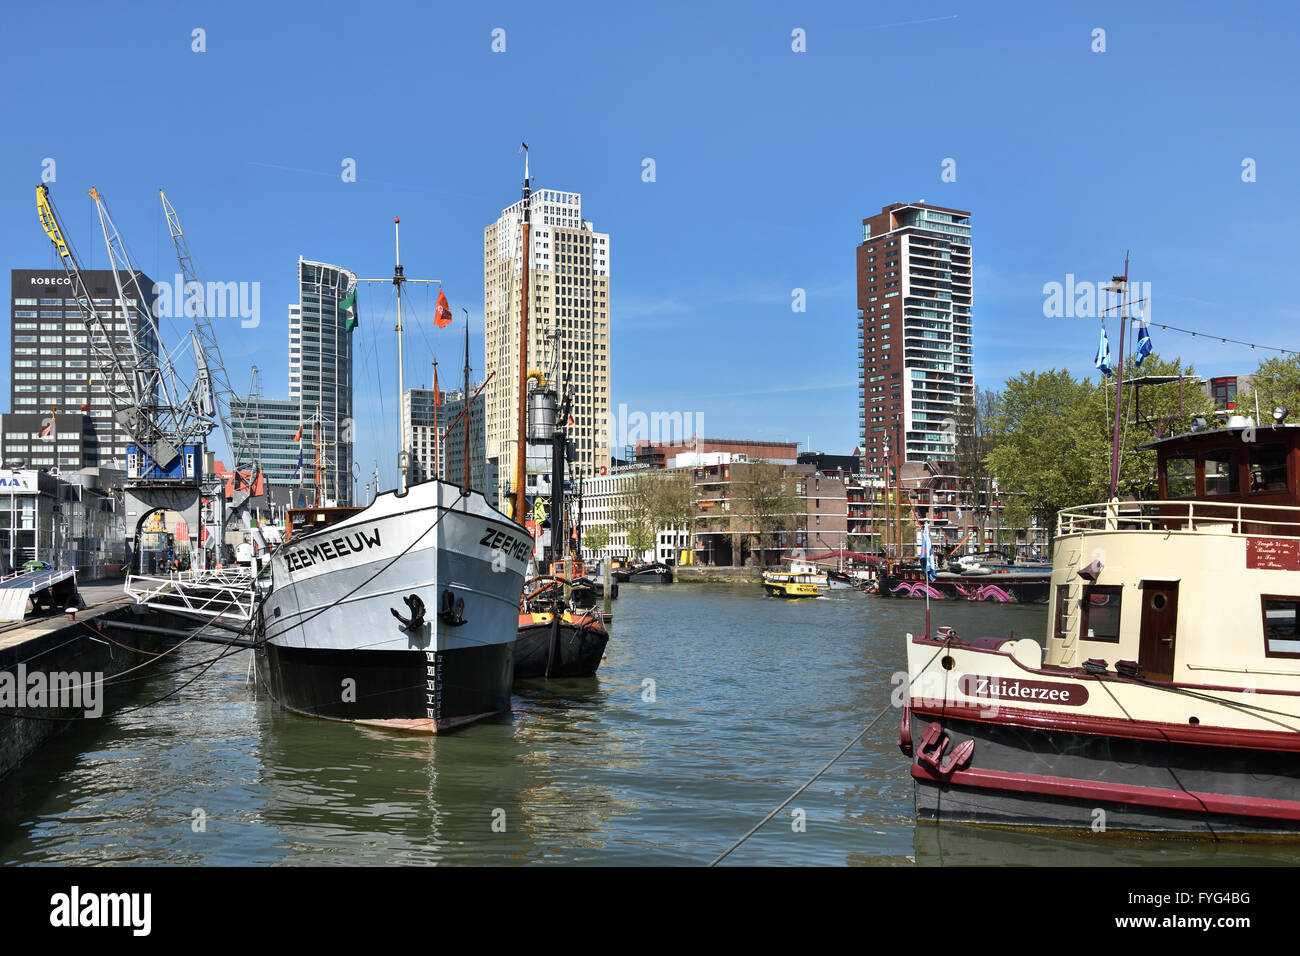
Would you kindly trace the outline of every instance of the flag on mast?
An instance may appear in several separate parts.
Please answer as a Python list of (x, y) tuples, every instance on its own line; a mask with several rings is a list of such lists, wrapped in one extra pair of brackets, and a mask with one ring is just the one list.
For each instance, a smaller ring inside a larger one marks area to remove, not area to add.
[(921, 560), (929, 581), (933, 582), (937, 579), (932, 545), (928, 525), (923, 524), (921, 542)]
[(345, 326), (345, 332), (352, 332), (360, 323), (355, 311), (357, 293), (355, 287), (342, 299), (338, 300), (337, 306), (339, 313), (346, 313)]
[(1138, 339), (1137, 344), (1135, 365), (1140, 368), (1142, 363), (1153, 351), (1147, 322), (1139, 311), (1135, 316), (1139, 323)]
[(1110, 349), (1104, 323), (1101, 328), (1099, 347), (1094, 362), (1095, 367), (1102, 372), (1104, 376), (1108, 378), (1112, 376), (1111, 357)]
[(300, 442), (302, 437), (303, 428), (303, 424), (300, 423), (296, 432), (293, 438), (293, 441)]
[(452, 320), (452, 313), (444, 291), (440, 288), (438, 296), (434, 322), (438, 328), (443, 328), (450, 324)]

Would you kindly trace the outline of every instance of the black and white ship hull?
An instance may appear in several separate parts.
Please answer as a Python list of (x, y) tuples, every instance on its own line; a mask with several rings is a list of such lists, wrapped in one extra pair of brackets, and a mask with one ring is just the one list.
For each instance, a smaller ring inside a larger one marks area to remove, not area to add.
[(411, 486), (403, 497), (391, 492), (378, 496), (370, 506), (333, 525), (292, 538), (271, 557), (273, 587), (262, 609), (259, 661), (273, 697), (285, 707), (312, 716), (381, 725), (400, 730), (438, 733), (509, 709), (521, 584), (533, 542), (527, 531), (490, 506), (480, 493), (435, 480)]

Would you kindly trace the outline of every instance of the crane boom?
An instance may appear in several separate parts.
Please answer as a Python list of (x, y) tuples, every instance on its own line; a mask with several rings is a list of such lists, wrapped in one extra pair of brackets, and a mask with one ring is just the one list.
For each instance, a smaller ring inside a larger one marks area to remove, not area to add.
[[(42, 226), (57, 251), (89, 333), (89, 348), (96, 362), (96, 370), (113, 407), (115, 418), (135, 441), (146, 447), (153, 447), (162, 435), (145, 410), (146, 406), (156, 404), (156, 399), (147, 403), (144, 386), (147, 376), (141, 374), (137, 359), (138, 351), (133, 337), (128, 338), (126, 347), (114, 333), (113, 327), (98, 310), (87, 286), (76, 254), (66, 236), (54, 207), (46, 183), (37, 186), (37, 207)], [(97, 199), (97, 193), (92, 189), (91, 196)]]
[[(245, 414), (235, 420), (232, 441), (232, 402), (236, 397), (223, 362), (218, 341), (206, 312), (203, 295), (187, 296), (185, 298), (193, 320), (196, 334), (196, 360), (205, 373), (203, 385), (207, 392), (206, 399), (219, 421), (226, 444), (232, 457), (232, 470), (238, 475), (247, 468), (252, 480), (259, 463), (252, 459)], [(184, 284), (183, 291), (192, 288), (202, 289), (177, 213), (163, 191), (159, 192)], [(196, 380), (196, 389), (201, 385)]]

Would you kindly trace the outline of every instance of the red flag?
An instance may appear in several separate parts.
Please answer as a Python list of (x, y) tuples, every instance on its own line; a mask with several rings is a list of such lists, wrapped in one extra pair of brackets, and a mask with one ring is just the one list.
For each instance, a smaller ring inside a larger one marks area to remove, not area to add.
[(296, 442), (302, 441), (301, 440), (303, 430), (303, 426), (301, 422), (298, 428), (293, 439)]
[(452, 313), (447, 299), (444, 292), (440, 288), (435, 315), (435, 325), (439, 328), (443, 328), (450, 324), (452, 320)]
[(439, 389), (436, 364), (435, 364), (433, 372), (433, 380), (434, 402), (435, 407), (440, 407), (442, 403)]

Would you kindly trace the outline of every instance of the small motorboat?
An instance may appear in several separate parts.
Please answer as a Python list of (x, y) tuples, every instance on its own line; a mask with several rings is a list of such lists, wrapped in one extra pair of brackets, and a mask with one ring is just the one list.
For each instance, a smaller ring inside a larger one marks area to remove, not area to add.
[(819, 585), (811, 581), (801, 580), (799, 575), (788, 572), (765, 572), (763, 576), (763, 585), (765, 594), (772, 597), (783, 598), (812, 598), (819, 597), (821, 592)]

